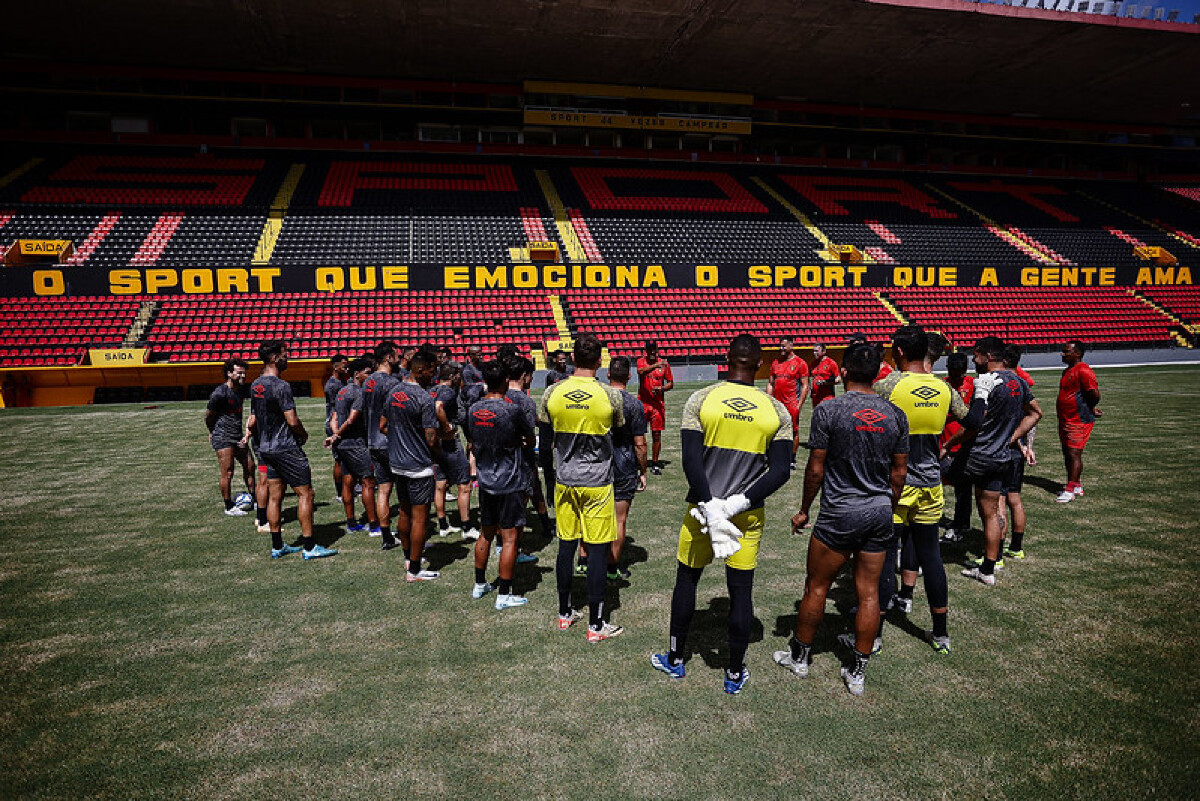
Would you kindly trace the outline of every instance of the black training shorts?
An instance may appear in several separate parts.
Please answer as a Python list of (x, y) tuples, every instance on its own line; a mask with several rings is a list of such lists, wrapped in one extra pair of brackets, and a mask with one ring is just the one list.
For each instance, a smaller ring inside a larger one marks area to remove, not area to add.
[(260, 451), (260, 461), (267, 466), (267, 479), (283, 480), (290, 487), (310, 486), (312, 482), (310, 464), (303, 450), (299, 448), (293, 448), (280, 451)]

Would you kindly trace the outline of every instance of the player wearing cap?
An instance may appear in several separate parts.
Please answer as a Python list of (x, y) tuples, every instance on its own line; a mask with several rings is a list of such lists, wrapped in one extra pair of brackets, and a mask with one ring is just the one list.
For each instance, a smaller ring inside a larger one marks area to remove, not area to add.
[(1017, 461), (1024, 461), (1018, 442), (1041, 417), (1041, 410), (1028, 386), (1014, 373), (1005, 369), (1003, 364), (1004, 344), (998, 337), (988, 336), (977, 341), (972, 349), (976, 372), (971, 416), (964, 423), (963, 429), (950, 439), (944, 449), (973, 434), (973, 438), (964, 443), (964, 476), (974, 485), (977, 508), (983, 523), (986, 542), (985, 553), (980, 564), (962, 571), (963, 575), (990, 586), (995, 584), (995, 566), (1001, 555), (1005, 522), (1000, 507), (1000, 497), (1012, 483)]
[(894, 539), (893, 516), (905, 484), (909, 448), (907, 419), (901, 410), (872, 391), (872, 382), (879, 369), (879, 353), (870, 345), (856, 344), (845, 350), (841, 371), (847, 389), (843, 395), (814, 409), (800, 511), (791, 519), (794, 532), (807, 526), (811, 506), (820, 490), (820, 512), (809, 542), (806, 580), (795, 629), (787, 650), (776, 651), (773, 660), (802, 678), (808, 675), (815, 635), (824, 615), (827, 595), (832, 582), (852, 555), (857, 604), (852, 666), (842, 668), (841, 675), (850, 694), (862, 695), (866, 669), (879, 627), (879, 584), (889, 547)]
[(1104, 414), (1098, 407), (1100, 396), (1097, 378), (1092, 368), (1082, 361), (1087, 348), (1081, 340), (1073, 339), (1065, 344), (1062, 351), (1062, 361), (1067, 366), (1060, 379), (1060, 386), (1056, 401), (1059, 434), (1067, 476), (1067, 482), (1062, 492), (1056, 499), (1058, 503), (1067, 503), (1084, 494), (1081, 482), (1082, 466), (1082, 454), (1094, 427), (1094, 422)]
[(244, 483), (251, 496), (256, 496), (255, 467), (254, 459), (248, 448), (249, 433), (243, 431), (242, 418), (243, 403), (240, 388), (244, 386), (248, 364), (240, 358), (231, 358), (223, 364), (225, 382), (217, 386), (211, 394), (206, 408), (205, 423), (210, 435), (210, 443), (217, 456), (219, 465), (219, 488), (224, 501), (225, 514), (231, 516), (244, 516), (247, 512), (234, 504), (231, 491), (235, 460), (242, 466)]
[[(507, 399), (509, 367), (497, 361), (484, 363), (482, 370), (487, 391), (483, 398), (471, 407), (466, 416), (466, 432), (475, 449), (479, 474), (481, 536), (476, 540), (474, 557), (475, 577), (472, 598), (481, 598), (494, 588), (498, 590), (495, 608), (500, 610), (527, 604), (527, 598), (514, 594), (512, 584), (518, 556), (518, 541), (520, 530), (525, 524), (525, 510), (529, 477), (524, 465), (525, 448), (532, 448), (534, 437), (532, 422), (519, 405)], [(499, 558), (499, 578), (495, 587), (486, 581), (486, 568), (497, 532), (502, 542)]]
[(827, 355), (827, 350), (824, 344), (816, 342), (813, 346), (813, 364), (810, 372), (812, 388), (811, 397), (814, 409), (822, 403), (835, 397), (835, 385), (841, 381), (841, 375), (836, 362)]
[(666, 414), (665, 405), (665, 392), (673, 389), (673, 374), (670, 366), (665, 359), (660, 358), (657, 343), (653, 341), (647, 341), (644, 346), (644, 355), (638, 359), (636, 366), (639, 382), (638, 397), (642, 401), (647, 424), (652, 436), (652, 449), (651, 472), (656, 475), (661, 475), (662, 465), (660, 458), (662, 432), (665, 427)]
[(433, 379), (437, 354), (431, 350), (420, 349), (412, 357), (409, 376), (403, 381), (392, 384), (386, 399), (386, 407), (379, 421), (379, 429), (387, 438), (387, 457), (397, 494), (398, 506), (396, 532), (405, 550), (408, 582), (430, 581), (439, 578), (439, 572), (422, 569), (422, 555), (426, 540), (429, 508), (435, 488), (434, 457), (438, 440), (438, 419), (434, 401), (428, 389)]
[(800, 410), (809, 393), (810, 387), (809, 368), (805, 361), (794, 353), (794, 339), (785, 335), (780, 341), (777, 357), (772, 361), (767, 391), (768, 395), (781, 401), (791, 414), (793, 434), (793, 468), (796, 454), (799, 447), (799, 418)]
[(588, 642), (598, 642), (620, 635), (624, 629), (605, 620), (606, 564), (610, 545), (617, 537), (614, 502), (612, 429), (624, 425), (622, 398), (616, 389), (599, 383), (595, 377), (600, 365), (602, 346), (595, 334), (584, 333), (577, 336), (574, 343), (575, 374), (547, 388), (539, 402), (537, 420), (552, 427), (557, 479), (555, 497), (557, 535), (560, 539), (555, 571), (559, 602), (558, 628), (568, 630), (581, 616), (571, 605), (572, 562), (579, 541), (589, 545), (587, 583), (589, 613)]
[(366, 436), (366, 419), (362, 386), (370, 372), (370, 362), (364, 358), (358, 358), (348, 364), (349, 379), (338, 393), (329, 423), (331, 433), (323, 444), (334, 451), (335, 457), (343, 466), (343, 475), (340, 495), (346, 517), (346, 533), (355, 533), (367, 530), (367, 526), (358, 522), (355, 506), (354, 484), (362, 484), (362, 498), (370, 528), (378, 529), (374, 473)]
[(316, 543), (313, 537), (313, 513), (314, 499), (309, 462), (302, 448), (309, 436), (298, 416), (290, 385), (280, 377), (287, 367), (287, 345), (279, 339), (261, 343), (258, 352), (264, 366), (261, 375), (250, 387), (251, 413), (246, 425), (253, 437), (259, 457), (268, 467), (267, 478), (269, 487), (268, 518), (272, 541), (271, 558), (278, 558), (301, 549), (291, 545), (285, 545), (282, 540), (281, 511), (285, 485), (292, 487), (298, 498), (298, 519), (302, 533), (304, 559), (308, 560), (335, 555), (337, 551)]
[(753, 581), (764, 522), (764, 500), (785, 484), (790, 474), (792, 435), (790, 413), (782, 403), (754, 387), (755, 376), (761, 364), (761, 347), (757, 338), (744, 333), (732, 339), (727, 353), (728, 379), (693, 393), (684, 407), (681, 436), (683, 469), (688, 481), (687, 507), (677, 545), (676, 579), (671, 602), (669, 651), (651, 656), (652, 666), (676, 679), (684, 679), (686, 643), (695, 607), (698, 582), (704, 569), (714, 558), (723, 560), (730, 605), (728, 622), (729, 662), (724, 674), (724, 690), (733, 695), (741, 692), (750, 676), (745, 661), (753, 620)]

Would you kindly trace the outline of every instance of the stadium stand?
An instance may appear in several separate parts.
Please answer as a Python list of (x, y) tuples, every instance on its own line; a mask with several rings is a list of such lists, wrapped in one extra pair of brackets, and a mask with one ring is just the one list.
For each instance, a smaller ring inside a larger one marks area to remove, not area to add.
[(72, 297), (68, 298), (0, 298), (0, 367), (66, 366), (79, 363), (89, 347), (119, 347), (141, 306), (139, 298)]
[(1139, 293), (1191, 325), (1200, 325), (1200, 287), (1194, 286), (1161, 286), (1141, 288)]

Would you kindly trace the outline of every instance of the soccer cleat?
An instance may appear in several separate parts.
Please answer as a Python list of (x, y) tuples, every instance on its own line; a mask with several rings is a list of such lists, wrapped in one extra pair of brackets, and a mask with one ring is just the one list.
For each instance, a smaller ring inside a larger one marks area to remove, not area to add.
[(994, 574), (983, 574), (978, 567), (970, 567), (972, 568), (962, 570), (961, 575), (969, 578), (974, 579), (987, 586), (993, 586), (997, 582)]
[(382, 533), (380, 528), (377, 526), (369, 529), (368, 536), (376, 538), (381, 537)]
[(651, 656), (651, 662), (653, 667), (675, 679), (683, 679), (685, 676), (685, 667), (682, 661), (677, 664), (672, 664), (668, 653), (656, 654)]
[(1074, 500), (1076, 496), (1073, 490), (1065, 489), (1056, 497), (1056, 502), (1062, 504), (1068, 503)]
[(367, 525), (360, 523), (348, 524), (344, 527), (347, 534), (361, 533), (367, 530)]
[[(967, 563), (968, 566), (981, 567), (984, 561), (983, 556), (974, 560), (969, 560)], [(1003, 557), (995, 562), (995, 569), (1000, 570), (1004, 568), (1005, 564)]]
[(338, 555), (338, 551), (316, 543), (311, 549), (307, 549), (303, 551), (303, 557), (306, 561)]
[(256, 520), (256, 532), (262, 534), (270, 534), (270, 528), (269, 524), (258, 524)]
[(390, 541), (385, 541), (381, 543), (381, 551), (388, 551), (396, 548), (400, 548), (402, 544), (399, 539), (394, 539)]
[(964, 532), (953, 528), (949, 528), (941, 535), (940, 540), (943, 543), (956, 543), (961, 542), (964, 537)]
[[(851, 633), (844, 633), (837, 636), (837, 641), (852, 651), (856, 650), (856, 636)], [(883, 648), (883, 643), (882, 638), (877, 636), (873, 642), (871, 653), (873, 655), (879, 654)]]
[(749, 675), (749, 668), (743, 667), (740, 673), (734, 674), (730, 670), (726, 669), (724, 673), (724, 690), (727, 694), (736, 695), (740, 693), (748, 681)]
[(849, 693), (856, 696), (861, 696), (864, 691), (865, 678), (863, 673), (859, 672), (855, 672), (849, 668), (843, 667), (840, 673), (843, 680)]
[(449, 525), (438, 529), (438, 536), (444, 537), (454, 535), (458, 535), (463, 533), (463, 530), (459, 527)]
[(1009, 548), (1005, 548), (1002, 554), (1006, 557), (1021, 560), (1025, 559), (1025, 552), (1023, 549), (1017, 550), (1013, 550)]
[(931, 630), (926, 633), (927, 638), (935, 652), (941, 655), (949, 655), (951, 652), (950, 636), (934, 636)]
[(1078, 497), (1084, 495), (1084, 490), (1081, 484), (1076, 484), (1073, 489), (1074, 494)]
[(607, 574), (608, 581), (616, 582), (629, 580), (631, 573), (628, 569), (616, 567), (609, 570)]
[(586, 633), (586, 639), (588, 643), (595, 643), (616, 637), (622, 634), (624, 630), (623, 627), (605, 622), (598, 629), (589, 627)]
[(412, 583), (430, 581), (440, 578), (440, 572), (423, 569), (415, 574), (406, 570), (406, 582)]
[(651, 473), (656, 476), (662, 476), (662, 471), (661, 467), (657, 465), (653, 465), (651, 468)]
[(804, 658), (798, 661), (793, 658), (790, 649), (775, 651), (773, 655), (774, 662), (782, 667), (789, 670), (799, 677), (803, 678), (807, 678), (809, 674), (809, 662)]
[(586, 576), (588, 571), (586, 564), (577, 564), (574, 570), (574, 574), (577, 576)]
[(898, 595), (893, 595), (888, 609), (898, 611), (906, 615), (911, 614), (913, 607), (913, 598), (903, 598)]
[(481, 535), (480, 531), (473, 527), (462, 532), (463, 539), (473, 541), (478, 540)]
[(471, 599), (479, 599), (496, 589), (494, 585), (490, 583), (475, 583), (471, 592)]
[(300, 552), (302, 550), (300, 547), (286, 544), (284, 544), (282, 548), (276, 549), (272, 549), (270, 554), (272, 559), (278, 559), (289, 554)]
[(538, 562), (539, 558), (537, 555), (521, 553), (518, 553), (516, 559), (516, 564), (529, 564)]
[(567, 615), (558, 615), (558, 629), (564, 631), (570, 628), (577, 622), (583, 618), (582, 612), (571, 608)]
[(247, 516), (247, 511), (237, 506), (232, 506), (224, 511), (225, 516)]
[[(422, 558), (421, 563), (421, 568), (423, 569), (428, 568), (430, 563), (428, 559)], [(407, 571), (410, 566), (411, 560), (405, 558), (404, 563), (405, 570)]]
[(525, 605), (529, 602), (526, 597), (513, 594), (502, 595), (497, 596), (494, 606), (496, 610), (501, 610)]

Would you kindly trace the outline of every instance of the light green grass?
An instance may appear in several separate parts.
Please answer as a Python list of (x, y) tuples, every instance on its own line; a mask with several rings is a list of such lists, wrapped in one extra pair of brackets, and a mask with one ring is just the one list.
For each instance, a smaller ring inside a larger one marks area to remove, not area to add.
[[(1195, 797), (1200, 771), (1200, 685), (1193, 662), (1200, 629), (1196, 418), (1200, 368), (1101, 370), (1105, 415), (1086, 454), (1085, 499), (1062, 507), (1052, 501), (1062, 471), (1053, 422), (1052, 373), (1039, 374), (1036, 390), (1049, 414), (1037, 444), (1042, 464), (1029, 471), (1027, 561), (1010, 564), (992, 590), (949, 572), (953, 655), (940, 658), (913, 633), (929, 624), (920, 585), (911, 630), (888, 626), (885, 652), (870, 664), (865, 697), (851, 698), (840, 684), (834, 638), (849, 622), (831, 603), (810, 678), (802, 682), (769, 661), (794, 624), (808, 539), (787, 533), (801, 490), (795, 477), (771, 502), (755, 594), (757, 620), (748, 659), (752, 677), (743, 696), (721, 692), (727, 605), (720, 571), (709, 569), (701, 584), (687, 679), (676, 683), (649, 667), (648, 655), (664, 649), (684, 485), (675, 430), (688, 386), (672, 393), (664, 456), (671, 465), (633, 505), (632, 581), (611, 595), (626, 636), (598, 645), (585, 644), (582, 628), (562, 634), (555, 629), (554, 546), (534, 537), (543, 561), (517, 573), (530, 605), (501, 613), (468, 597), (472, 566), (462, 541), (434, 539), (429, 556), (444, 571), (441, 582), (409, 586), (402, 581), (402, 557), (361, 534), (340, 538), (338, 557), (306, 564), (297, 556), (271, 561), (267, 536), (254, 534), (250, 519), (221, 516), (214, 459), (204, 436), (202, 404), (0, 411), (0, 553), (1, 797), (192, 798), (336, 797), (675, 798)], [(332, 501), (327, 456), (313, 444), (319, 536), (335, 538), (342, 514)], [(302, 418), (316, 432), (323, 412), (319, 401), (301, 401)], [(946, 559), (979, 554), (978, 531)], [(842, 609), (852, 603), (848, 581), (834, 591)]]

